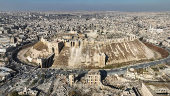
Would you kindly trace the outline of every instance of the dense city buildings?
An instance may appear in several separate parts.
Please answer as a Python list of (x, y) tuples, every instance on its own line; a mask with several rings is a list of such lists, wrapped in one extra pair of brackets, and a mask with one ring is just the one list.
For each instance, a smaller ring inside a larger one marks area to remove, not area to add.
[(118, 12), (114, 11), (74, 12), (63, 12), (0, 12), (0, 82), (0, 95), (5, 96), (23, 95), (38, 96), (107, 96), (105, 95), (114, 96), (166, 96), (170, 94), (169, 82), (170, 80), (170, 58), (169, 54), (170, 50), (170, 12)]

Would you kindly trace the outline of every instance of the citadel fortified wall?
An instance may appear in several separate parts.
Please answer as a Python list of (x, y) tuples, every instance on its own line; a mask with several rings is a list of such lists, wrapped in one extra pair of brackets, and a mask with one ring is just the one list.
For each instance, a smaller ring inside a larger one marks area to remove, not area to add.
[(93, 38), (79, 38), (75, 37), (72, 39), (64, 39), (66, 38), (59, 39), (57, 40), (63, 41), (64, 45), (65, 46), (63, 51), (59, 54), (59, 56), (54, 63), (54, 65), (58, 65), (67, 64), (67, 66), (96, 66), (103, 67), (107, 65), (118, 63), (133, 61), (139, 60), (148, 59), (154, 58), (154, 53), (148, 48), (142, 42), (138, 40), (138, 37), (132, 34), (127, 34), (123, 37), (119, 38), (110, 38), (108, 39), (107, 37), (97, 40)]
[[(138, 37), (132, 34), (122, 33), (110, 33), (108, 34), (98, 34), (94, 38), (92, 34), (91, 37), (86, 36), (83, 34), (76, 34), (72, 35), (68, 34), (64, 35), (63, 34), (52, 40), (47, 40), (42, 37), (39, 42), (37, 42), (31, 49), (30, 48), (26, 54), (27, 58), (29, 62), (34, 62), (41, 65), (43, 68), (52, 66), (62, 66), (79, 67), (83, 67), (81, 66), (87, 67), (89, 66), (104, 67), (107, 65), (117, 64), (121, 63), (126, 62), (150, 59), (154, 58), (154, 54), (153, 51), (146, 46), (142, 42), (138, 40)], [(55, 60), (53, 64), (53, 61), (54, 56), (55, 54)]]
[[(54, 53), (55, 55), (55, 60), (53, 65), (56, 66), (72, 66), (76, 67), (87, 66), (93, 66), (104, 67), (104, 66), (113, 64), (139, 60), (148, 59), (154, 58), (154, 53), (146, 46), (140, 41), (139, 42), (138, 37), (132, 34), (116, 33), (109, 33), (111, 34), (101, 35), (95, 36), (95, 38), (91, 37), (83, 37), (83, 35), (82, 34), (68, 35), (56, 38), (52, 41), (45, 39), (42, 37), (40, 41), (38, 42), (42, 44), (37, 44), (37, 49), (36, 48), (33, 50), (37, 50), (37, 51), (32, 53), (36, 54), (37, 52), (37, 56), (43, 57), (46, 54), (42, 55), (43, 53), (48, 52), (48, 54), (50, 54)], [(49, 60), (43, 61), (46, 59), (40, 58), (42, 59), (38, 59), (40, 57), (37, 57), (37, 62), (42, 62), (39, 64), (45, 64), (45, 67), (47, 63), (43, 63)], [(43, 50), (39, 50), (39, 54), (38, 52), (38, 47), (43, 47), (44, 49)], [(43, 46), (38, 46), (39, 45), (43, 45)], [(44, 57), (47, 58), (47, 57), (48, 56)]]
[(110, 39), (106, 39), (103, 41), (98, 41), (85, 39), (81, 40), (83, 39), (75, 40), (71, 40), (63, 39), (59, 39), (64, 42), (66, 48), (67, 47), (77, 47), (75, 48), (85, 45), (95, 45), (106, 44), (117, 43), (121, 43), (125, 42), (134, 41), (136, 39), (138, 39), (138, 37), (132, 34), (127, 34), (130, 36), (128, 37), (120, 38)]
[(43, 38), (41, 38), (41, 42), (48, 47), (48, 52), (51, 53), (56, 53), (54, 54), (58, 55), (64, 46), (64, 45), (63, 41), (58, 41), (58, 40), (50, 42)]

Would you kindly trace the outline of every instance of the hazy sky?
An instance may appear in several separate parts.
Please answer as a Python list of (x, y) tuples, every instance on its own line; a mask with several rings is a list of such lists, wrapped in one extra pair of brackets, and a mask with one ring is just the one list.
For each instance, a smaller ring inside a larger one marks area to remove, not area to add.
[(0, 0), (0, 11), (170, 11), (170, 0)]

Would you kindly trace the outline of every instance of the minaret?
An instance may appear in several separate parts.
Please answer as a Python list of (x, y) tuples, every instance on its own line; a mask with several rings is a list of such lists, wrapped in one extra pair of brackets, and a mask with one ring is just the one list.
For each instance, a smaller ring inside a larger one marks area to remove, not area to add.
[(150, 30), (152, 28), (150, 23)]
[(153, 33), (153, 29), (150, 23), (150, 27), (149, 31), (152, 33)]

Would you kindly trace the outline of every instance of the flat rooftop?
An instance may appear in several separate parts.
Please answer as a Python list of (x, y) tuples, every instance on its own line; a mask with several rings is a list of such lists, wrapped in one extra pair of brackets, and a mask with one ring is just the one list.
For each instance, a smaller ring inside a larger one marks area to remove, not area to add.
[(170, 80), (169, 82), (165, 82), (161, 81), (163, 82), (159, 81), (158, 82), (154, 81), (156, 82), (146, 82), (144, 83), (145, 85), (152, 94), (154, 96), (170, 96), (167, 94), (158, 94), (153, 90), (156, 89), (154, 90), (159, 89), (169, 89), (170, 91)]

